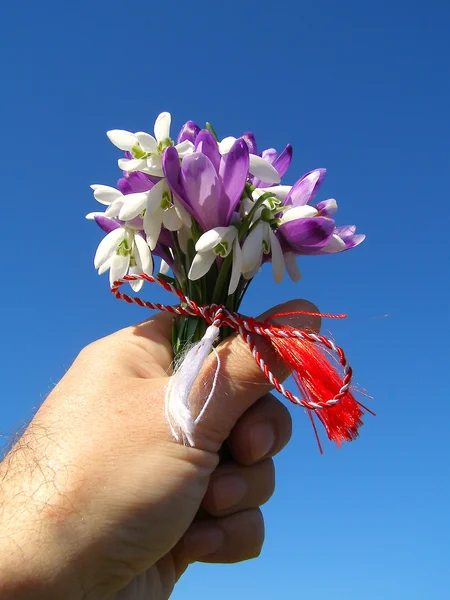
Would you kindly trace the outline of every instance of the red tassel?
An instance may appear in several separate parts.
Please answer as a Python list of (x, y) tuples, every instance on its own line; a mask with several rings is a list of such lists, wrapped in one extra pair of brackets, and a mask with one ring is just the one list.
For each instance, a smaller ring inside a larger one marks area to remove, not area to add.
[[(279, 355), (284, 363), (288, 365), (299, 389), (307, 401), (316, 403), (325, 402), (335, 397), (343, 385), (342, 379), (324, 351), (314, 342), (292, 336), (286, 337), (273, 336), (268, 338), (274, 349)], [(322, 449), (317, 433), (312, 413), (315, 413), (325, 429), (329, 439), (335, 442), (339, 447), (342, 442), (356, 439), (358, 435), (358, 430), (362, 423), (363, 407), (354, 397), (349, 390), (336, 405), (313, 411), (307, 409), (312, 422), (321, 453)], [(288, 331), (293, 329), (290, 327), (279, 327), (274, 329)]]

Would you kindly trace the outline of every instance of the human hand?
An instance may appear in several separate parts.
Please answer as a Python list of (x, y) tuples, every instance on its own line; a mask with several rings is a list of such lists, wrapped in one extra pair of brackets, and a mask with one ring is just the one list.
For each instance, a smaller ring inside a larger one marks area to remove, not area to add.
[[(236, 562), (259, 555), (265, 531), (259, 507), (274, 493), (274, 469), (271, 457), (282, 449), (290, 438), (291, 422), (287, 409), (267, 392), (271, 388), (244, 343), (237, 335), (220, 344), (221, 367), (215, 398), (197, 429), (195, 449), (174, 443), (164, 418), (164, 393), (172, 359), (170, 314), (159, 314), (139, 326), (127, 328), (94, 343), (83, 350), (65, 376), (48, 397), (20, 440), (0, 466), (0, 596), (5, 599), (18, 598), (80, 600), (163, 600), (169, 597), (179, 576), (191, 562)], [(289, 319), (290, 325), (319, 329), (320, 319), (298, 315)], [(317, 310), (304, 300), (277, 307), (274, 311)], [(201, 381), (210, 381), (216, 365), (212, 355), (202, 371)], [(266, 359), (279, 379), (288, 375), (272, 354)], [(231, 459), (219, 464), (218, 451), (226, 440)], [(261, 352), (268, 351), (263, 340), (258, 340)]]

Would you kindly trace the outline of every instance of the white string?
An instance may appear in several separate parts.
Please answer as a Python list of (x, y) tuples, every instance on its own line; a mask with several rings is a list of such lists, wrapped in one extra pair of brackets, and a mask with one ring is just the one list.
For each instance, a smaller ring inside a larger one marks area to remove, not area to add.
[(195, 381), (206, 359), (219, 335), (220, 329), (214, 325), (210, 325), (206, 331), (202, 339), (191, 347), (180, 364), (176, 369), (174, 374), (170, 377), (165, 396), (165, 413), (167, 422), (176, 441), (181, 441), (195, 447), (194, 435), (196, 426), (204, 415), (207, 408), (215, 392), (220, 366), (220, 362), (217, 352), (214, 351), (218, 362), (215, 373), (211, 390), (198, 416), (194, 418), (189, 398)]

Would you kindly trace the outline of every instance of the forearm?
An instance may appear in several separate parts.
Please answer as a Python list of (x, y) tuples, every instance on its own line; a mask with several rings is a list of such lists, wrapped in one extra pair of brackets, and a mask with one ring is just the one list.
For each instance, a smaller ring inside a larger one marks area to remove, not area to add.
[(17, 444), (13, 450), (0, 465), (0, 599), (5, 600), (44, 600), (78, 600), (82, 598), (82, 591), (73, 574), (74, 570), (70, 560), (71, 541), (63, 521), (55, 522), (51, 517), (55, 510), (61, 510), (61, 499), (55, 487), (55, 477), (48, 465), (43, 465), (25, 439)]

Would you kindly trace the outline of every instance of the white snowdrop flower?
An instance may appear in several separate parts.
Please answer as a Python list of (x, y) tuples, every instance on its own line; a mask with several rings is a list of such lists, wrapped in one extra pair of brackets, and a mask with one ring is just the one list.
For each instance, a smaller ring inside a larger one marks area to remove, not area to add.
[(258, 271), (261, 266), (264, 254), (272, 253), (272, 272), (276, 283), (281, 283), (284, 277), (284, 269), (285, 265), (282, 248), (278, 239), (267, 221), (260, 221), (249, 234), (244, 243), (242, 249), (242, 271), (245, 279), (251, 279)]
[[(109, 277), (111, 287), (115, 281), (124, 277), (127, 273), (131, 275), (143, 273), (151, 275), (153, 270), (153, 262), (151, 253), (147, 244), (140, 234), (133, 229), (126, 227), (119, 227), (106, 235), (100, 243), (97, 249), (94, 260), (94, 265), (100, 275), (109, 270), (110, 272)], [(143, 280), (130, 282), (131, 287), (137, 292), (142, 288)]]
[(118, 162), (119, 168), (128, 172), (138, 171), (159, 177), (163, 177), (162, 162), (162, 154), (165, 149), (170, 146), (175, 146), (179, 154), (180, 158), (194, 151), (194, 146), (191, 141), (186, 140), (176, 145), (170, 137), (171, 114), (167, 112), (163, 112), (157, 117), (154, 127), (154, 136), (144, 132), (138, 132), (134, 133), (123, 130), (111, 130), (107, 132), (107, 136), (114, 145), (120, 149), (132, 153), (133, 159), (121, 158)]
[[(281, 180), (279, 173), (267, 160), (257, 155), (249, 153), (249, 172), (260, 180), (268, 183), (279, 184)], [(229, 153), (237, 138), (230, 136), (225, 138), (220, 142), (218, 144), (221, 155)]]
[(228, 293), (230, 295), (236, 291), (241, 276), (242, 266), (242, 253), (238, 238), (238, 230), (233, 226), (226, 227), (217, 227), (210, 230), (205, 233), (200, 237), (195, 246), (197, 253), (194, 258), (188, 276), (190, 280), (197, 280), (204, 276), (210, 269), (217, 257), (226, 258), (232, 251), (232, 270)]

